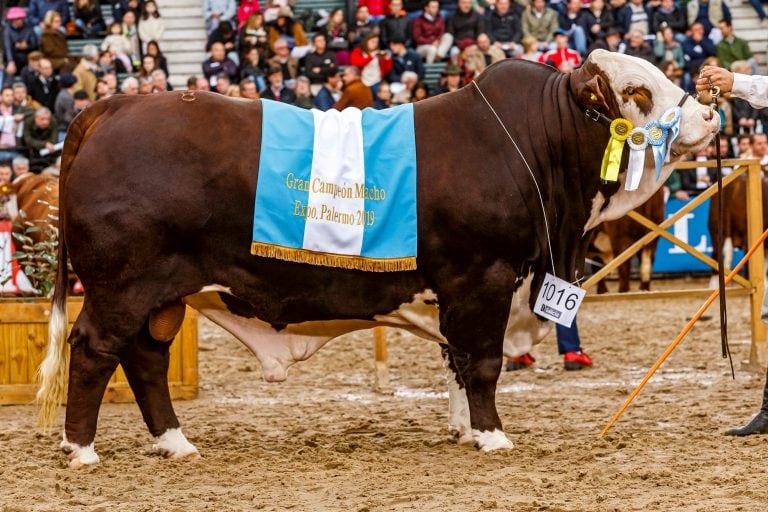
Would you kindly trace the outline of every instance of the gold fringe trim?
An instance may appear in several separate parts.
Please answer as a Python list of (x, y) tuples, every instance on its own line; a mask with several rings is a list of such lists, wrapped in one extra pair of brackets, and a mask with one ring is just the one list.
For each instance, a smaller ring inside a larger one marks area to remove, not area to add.
[(273, 258), (285, 261), (323, 266), (367, 271), (372, 272), (388, 272), (416, 270), (416, 257), (390, 258), (374, 258), (326, 253), (269, 244), (253, 241), (251, 248), (251, 254), (258, 256)]

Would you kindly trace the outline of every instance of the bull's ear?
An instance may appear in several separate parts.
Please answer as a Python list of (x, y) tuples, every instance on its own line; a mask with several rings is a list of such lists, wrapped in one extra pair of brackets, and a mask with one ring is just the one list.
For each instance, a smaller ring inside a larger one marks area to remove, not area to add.
[(579, 104), (586, 108), (592, 108), (607, 115), (611, 114), (609, 105), (607, 100), (605, 94), (610, 94), (608, 86), (600, 75), (594, 75), (588, 80), (580, 83), (576, 85), (576, 99)]

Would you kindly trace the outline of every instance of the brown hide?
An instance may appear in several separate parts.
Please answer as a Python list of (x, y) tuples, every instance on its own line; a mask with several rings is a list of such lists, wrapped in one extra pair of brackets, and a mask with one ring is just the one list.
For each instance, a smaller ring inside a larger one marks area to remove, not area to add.
[[(46, 175), (32, 175), (8, 186), (11, 193), (16, 193), (18, 209), (26, 214), (26, 221), (42, 229), (28, 234), (34, 243), (39, 243), (45, 240), (46, 236), (45, 226), (50, 225), (58, 228), (58, 203), (59, 189), (58, 178)], [(24, 220), (18, 216), (14, 223), (14, 232), (24, 233), (26, 226), (16, 227), (23, 224)]]

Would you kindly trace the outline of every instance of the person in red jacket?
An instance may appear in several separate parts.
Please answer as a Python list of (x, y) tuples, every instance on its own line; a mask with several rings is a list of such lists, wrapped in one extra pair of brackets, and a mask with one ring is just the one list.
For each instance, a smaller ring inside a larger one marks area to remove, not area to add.
[(452, 44), (452, 36), (446, 33), (445, 20), (439, 15), (440, 4), (438, 0), (429, 0), (424, 7), (422, 14), (413, 21), (412, 29), (413, 35), (412, 39), (416, 47), (417, 53), (429, 63), (433, 63), (437, 59), (441, 60), (445, 58)]
[(379, 44), (380, 40), (378, 34), (370, 34), (361, 41), (360, 47), (354, 49), (350, 56), (350, 64), (360, 70), (361, 80), (364, 84), (372, 89), (374, 95), (376, 94), (379, 84), (392, 68), (392, 59), (389, 52), (379, 50)]
[(566, 31), (559, 29), (554, 34), (555, 49), (541, 55), (538, 62), (549, 64), (558, 69), (566, 70), (566, 68), (570, 69), (581, 64), (579, 53), (569, 48), (569, 37)]

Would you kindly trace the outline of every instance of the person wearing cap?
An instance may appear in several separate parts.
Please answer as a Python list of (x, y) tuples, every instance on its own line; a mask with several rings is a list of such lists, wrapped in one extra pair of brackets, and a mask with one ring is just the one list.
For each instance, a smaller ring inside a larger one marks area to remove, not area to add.
[(545, 45), (549, 45), (553, 38), (553, 34), (558, 28), (557, 12), (546, 6), (545, 0), (533, 0), (523, 13), (521, 20), (523, 36), (532, 36)]
[(419, 80), (423, 80), (425, 75), (425, 70), (423, 62), (418, 53), (411, 49), (406, 47), (406, 40), (396, 34), (389, 42), (389, 47), (392, 57), (392, 68), (386, 78), (389, 83), (402, 81), (400, 79), (403, 72), (410, 71), (415, 72)]
[(436, 94), (441, 94), (455, 91), (459, 89), (463, 86), (462, 79), (462, 72), (458, 65), (450, 65), (446, 67), (444, 74), (446, 76), (438, 88)]
[(277, 101), (289, 104), (293, 104), (296, 99), (295, 93), (285, 85), (282, 68), (278, 66), (270, 66), (267, 76), (268, 86), (261, 94), (261, 98)]
[(235, 17), (237, 6), (235, 0), (204, 0), (202, 9), (206, 30), (208, 34), (212, 33), (218, 26), (221, 21), (227, 21), (231, 20)]
[(308, 50), (309, 41), (301, 24), (294, 21), (292, 12), (289, 6), (280, 7), (275, 23), (268, 28), (268, 40), (270, 48), (275, 49), (274, 47), (279, 38), (287, 42), (289, 50), (296, 48), (305, 48)]
[(360, 70), (354, 66), (349, 66), (345, 68), (343, 76), (344, 86), (342, 96), (332, 107), (337, 110), (342, 110), (348, 107), (353, 107), (361, 109), (374, 106), (374, 97), (371, 89), (361, 82)]
[(28, 22), (26, 13), (23, 8), (14, 6), (7, 10), (6, 18), (8, 22), (3, 29), (3, 48), (4, 60), (6, 64), (5, 71), (9, 76), (15, 76), (23, 68), (27, 65), (29, 53), (38, 49), (38, 39), (32, 27)]
[(539, 61), (553, 66), (554, 67), (560, 69), (563, 65), (567, 63), (573, 66), (577, 66), (581, 64), (581, 60), (579, 53), (569, 48), (569, 36), (564, 30), (558, 29), (553, 34), (555, 49), (545, 53), (541, 56)]
[(80, 90), (85, 91), (91, 102), (96, 101), (96, 84), (98, 80), (96, 73), (98, 68), (97, 64), (99, 56), (98, 48), (92, 44), (88, 44), (83, 47), (82, 53), (82, 57), (72, 73), (77, 79), (76, 91)]
[(57, 122), (57, 125), (60, 132), (59, 140), (63, 140), (63, 136), (66, 132), (67, 128), (74, 117), (74, 92), (76, 88), (77, 78), (71, 73), (65, 72), (60, 74), (59, 80), (60, 88), (54, 104), (53, 114)]
[(390, 0), (389, 5), (389, 11), (384, 19), (379, 22), (382, 49), (389, 47), (391, 41), (395, 39), (400, 40), (407, 44), (411, 34), (410, 20), (407, 18), (403, 9), (403, 0)]

